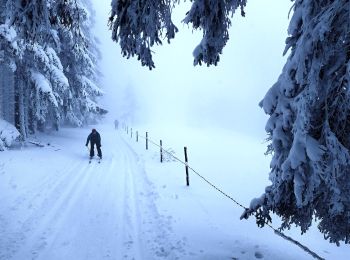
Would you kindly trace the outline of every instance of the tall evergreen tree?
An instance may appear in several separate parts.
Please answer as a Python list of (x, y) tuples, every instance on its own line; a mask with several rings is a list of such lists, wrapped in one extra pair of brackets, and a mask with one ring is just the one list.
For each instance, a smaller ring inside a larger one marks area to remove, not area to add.
[[(106, 111), (98, 106), (95, 98), (103, 94), (97, 84), (99, 75), (96, 68), (98, 62), (96, 42), (90, 31), (92, 19), (88, 20), (86, 9), (79, 0), (67, 0), (63, 1), (49, 0), (13, 1), (1, 0), (0, 21), (0, 58), (3, 57), (2, 66), (7, 69), (3, 76), (4, 82), (0, 86), (0, 93), (4, 101), (11, 84), (5, 84), (5, 76), (9, 79), (13, 77), (14, 96), (13, 101), (13, 122), (24, 139), (30, 133), (50, 127), (58, 128), (61, 123), (68, 123), (80, 126), (93, 120)], [(0, 108), (5, 107), (3, 101)]]
[(61, 47), (60, 58), (65, 68), (65, 72), (71, 87), (71, 96), (66, 100), (65, 107), (65, 121), (70, 124), (80, 126), (85, 123), (93, 121), (96, 115), (103, 114), (107, 112), (96, 103), (96, 98), (104, 93), (97, 85), (100, 74), (96, 65), (98, 62), (100, 55), (97, 48), (97, 43), (90, 30), (93, 24), (93, 19), (82, 1), (69, 1), (67, 4), (74, 19), (70, 25), (69, 31), (63, 27), (59, 29), (59, 35), (61, 43)]
[[(14, 28), (5, 23), (6, 18), (4, 13), (0, 11), (0, 117), (12, 124), (14, 124), (15, 117), (14, 108), (14, 72), (16, 69), (15, 59), (19, 51), (18, 45), (16, 40), (17, 36), (16, 32)], [(1, 10), (5, 10), (5, 1), (0, 1), (0, 6)]]
[(296, 0), (294, 6), (294, 13), (289, 26), (289, 36), (286, 41), (286, 51), (290, 49), (291, 53), (281, 75), (276, 83), (270, 89), (260, 104), (266, 113), (270, 115), (266, 128), (271, 143), (267, 151), (272, 154), (270, 178), (272, 185), (267, 187), (262, 197), (253, 201), (250, 208), (244, 216), (257, 212), (261, 225), (269, 219), (270, 212), (274, 212), (283, 218), (282, 228), (289, 228), (293, 224), (299, 225), (303, 233), (311, 226), (314, 216), (318, 221), (318, 228), (330, 242), (338, 243), (342, 241), (350, 243), (350, 122), (350, 4), (348, 0), (333, 1), (329, 0), (316, 1), (308, 0)]

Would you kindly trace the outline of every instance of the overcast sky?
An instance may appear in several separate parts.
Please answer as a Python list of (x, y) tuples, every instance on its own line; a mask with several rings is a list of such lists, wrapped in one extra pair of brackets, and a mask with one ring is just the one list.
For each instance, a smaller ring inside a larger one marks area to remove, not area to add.
[(170, 45), (166, 43), (162, 46), (154, 48), (154, 60), (157, 68), (151, 71), (143, 66), (134, 58), (128, 60), (120, 56), (120, 46), (111, 40), (111, 33), (106, 26), (110, 10), (110, 0), (94, 0), (97, 18), (96, 35), (100, 39), (103, 58), (101, 65), (101, 70), (104, 74), (103, 87), (106, 94), (104, 101), (111, 118), (129, 115), (130, 124), (142, 123), (153, 124), (162, 123), (191, 126), (224, 128), (263, 138), (265, 134), (264, 129), (267, 117), (258, 104), (268, 90), (277, 79), (287, 58), (282, 56), (289, 21), (288, 14), (292, 2), (288, 0), (249, 0), (246, 9), (246, 17), (240, 17), (239, 12), (234, 16), (230, 34), (230, 39), (223, 52), (220, 63), (215, 67), (198, 66), (194, 67), (192, 52), (201, 39), (201, 31), (192, 32), (191, 28), (181, 22), (190, 7), (190, 1), (183, 2), (176, 7), (173, 19), (180, 31)]

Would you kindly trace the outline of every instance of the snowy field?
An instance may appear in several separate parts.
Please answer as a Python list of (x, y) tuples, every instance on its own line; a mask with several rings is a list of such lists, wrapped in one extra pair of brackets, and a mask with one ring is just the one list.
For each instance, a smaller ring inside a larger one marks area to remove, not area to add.
[[(268, 182), (269, 157), (264, 157), (265, 146), (262, 142), (243, 135), (216, 129), (210, 130), (168, 127), (156, 128), (142, 126), (135, 128), (133, 139), (122, 130), (116, 131), (111, 124), (96, 126), (102, 137), (103, 161), (99, 165), (96, 159), (89, 165), (85, 140), (91, 129), (79, 129), (65, 128), (58, 132), (40, 135), (36, 138), (46, 146), (42, 147), (31, 145), (0, 153), (0, 259), (70, 259), (74, 260), (93, 259), (291, 259), (312, 259), (312, 257), (291, 243), (280, 238), (269, 228), (258, 229), (253, 218), (248, 220), (238, 220), (243, 210), (190, 171), (190, 187), (185, 186), (185, 167), (176, 161), (159, 162), (159, 148), (150, 143), (149, 150), (145, 151), (145, 141), (140, 137), (139, 142), (135, 142), (135, 129), (143, 135), (147, 130), (151, 139), (157, 142), (162, 139), (165, 148), (171, 148), (179, 158), (183, 160), (183, 147), (188, 146), (189, 165), (246, 207), (252, 198), (260, 196)], [(314, 225), (308, 233), (302, 236), (297, 228), (284, 232), (327, 259), (350, 259), (349, 245), (337, 247), (325, 241)], [(272, 225), (277, 228), (279, 223), (276, 217)]]

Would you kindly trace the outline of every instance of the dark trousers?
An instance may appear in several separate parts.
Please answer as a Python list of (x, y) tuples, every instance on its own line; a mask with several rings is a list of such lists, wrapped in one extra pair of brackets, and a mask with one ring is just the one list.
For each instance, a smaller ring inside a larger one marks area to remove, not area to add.
[(90, 152), (90, 157), (93, 157), (94, 155), (94, 147), (96, 144), (97, 152), (99, 157), (102, 158), (102, 152), (100, 146), (101, 148), (101, 146), (95, 143), (91, 143)]

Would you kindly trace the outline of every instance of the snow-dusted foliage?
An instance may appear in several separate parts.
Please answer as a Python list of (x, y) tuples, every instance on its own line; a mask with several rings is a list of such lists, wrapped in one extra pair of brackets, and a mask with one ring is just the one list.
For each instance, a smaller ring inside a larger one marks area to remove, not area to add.
[(1, 119), (0, 120), (0, 151), (7, 149), (5, 148), (11, 146), (12, 142), (17, 139), (20, 135), (20, 134), (15, 127), (6, 121)]
[[(96, 97), (103, 95), (98, 86), (98, 79), (100, 75), (97, 69), (99, 55), (94, 55), (97, 53), (96, 40), (90, 31), (93, 25), (84, 6), (92, 3), (86, 1), (72, 0), (59, 1), (53, 0), (12, 1), (6, 0), (0, 0), (0, 59), (4, 62), (0, 65), (13, 71), (14, 82), (13, 86), (0, 82), (0, 94), (10, 92), (3, 89), (13, 87), (15, 92), (13, 100), (7, 104), (13, 106), (14, 124), (24, 138), (30, 133), (50, 127), (58, 128), (61, 123), (68, 123), (79, 126), (92, 120), (105, 111), (97, 105)], [(5, 102), (0, 100), (0, 111)]]
[(272, 185), (267, 187), (264, 194), (258, 199), (253, 201), (249, 209), (242, 216), (247, 217), (255, 212), (260, 225), (269, 220), (269, 213), (273, 212), (282, 217), (283, 222), (281, 228), (289, 228), (293, 224), (300, 226), (302, 232), (306, 232), (311, 225), (314, 217), (317, 219), (319, 229), (330, 242), (338, 243), (342, 241), (350, 244), (350, 76), (350, 4), (348, 0), (333, 1), (329, 0), (295, 0), (294, 13), (290, 23), (289, 30), (290, 37), (286, 39), (286, 51), (290, 49), (291, 53), (278, 80), (267, 93), (260, 105), (270, 117), (266, 125), (266, 130), (271, 141), (267, 152), (272, 154), (270, 178)]
[[(7, 24), (0, 24), (0, 39), (2, 43), (2, 51), (10, 53), (12, 52), (14, 55), (18, 48), (16, 38), (17, 34), (13, 27), (11, 27)], [(6, 55), (3, 55), (2, 59), (4, 59), (9, 56)]]
[[(122, 54), (128, 58), (135, 55), (143, 66), (148, 66), (150, 70), (155, 67), (152, 57), (151, 47), (155, 44), (162, 44), (162, 37), (166, 38), (168, 42), (173, 38), (178, 30), (171, 20), (172, 9), (179, 0), (164, 0), (158, 1), (148, 0), (144, 1), (138, 0), (112, 0), (112, 9), (110, 19), (110, 27), (112, 31), (112, 39), (120, 43)], [(244, 8), (246, 4), (246, 0), (215, 1), (205, 0), (194, 0), (191, 8), (186, 15), (184, 22), (188, 24), (192, 23), (194, 29), (203, 29), (203, 38), (200, 43), (193, 52), (195, 65), (205, 63), (208, 65), (217, 65), (221, 53), (229, 38), (228, 29), (231, 25), (230, 18), (237, 8), (240, 8), (242, 16), (244, 16)]]
[[(67, 100), (66, 107), (67, 111), (65, 121), (70, 124), (80, 126), (84, 124), (95, 120), (96, 115), (103, 114), (107, 112), (97, 104), (96, 97), (101, 96), (103, 93), (98, 86), (98, 81), (100, 73), (96, 66), (99, 58), (100, 54), (97, 48), (97, 42), (89, 30), (93, 25), (93, 11), (84, 6), (91, 6), (90, 2), (87, 0), (85, 1), (70, 2), (71, 8), (79, 19), (71, 25), (74, 30), (67, 30), (63, 28), (59, 30), (59, 34), (62, 40), (62, 50), (60, 54), (61, 60), (65, 69), (65, 73), (71, 86), (71, 97)], [(79, 97), (78, 99), (74, 97)]]
[(242, 16), (245, 16), (244, 9), (247, 0), (235, 0), (225, 1), (221, 0), (217, 1), (199, 0), (194, 0), (191, 8), (184, 20), (185, 23), (191, 23), (195, 29), (199, 28), (203, 30), (203, 37), (199, 45), (195, 49), (193, 53), (194, 59), (194, 65), (205, 63), (208, 65), (217, 65), (220, 59), (220, 55), (229, 38), (229, 34), (228, 30), (231, 25), (230, 16), (235, 12), (237, 8), (240, 8)]
[(171, 13), (174, 0), (162, 0), (158, 1), (150, 0), (112, 0), (112, 9), (109, 22), (112, 30), (112, 39), (117, 42), (119, 41), (122, 50), (122, 54), (128, 58), (135, 55), (137, 56), (143, 66), (148, 66), (150, 70), (155, 67), (152, 57), (151, 48), (154, 44), (163, 44), (161, 39), (164, 35), (168, 42), (175, 37), (175, 34), (178, 30), (171, 20)]

